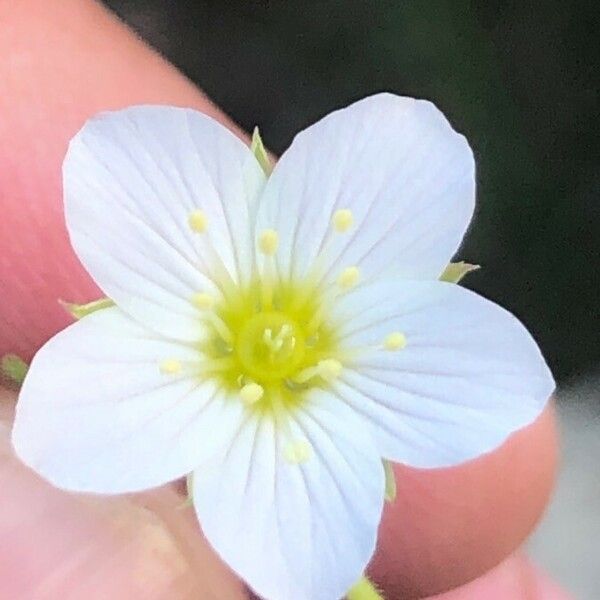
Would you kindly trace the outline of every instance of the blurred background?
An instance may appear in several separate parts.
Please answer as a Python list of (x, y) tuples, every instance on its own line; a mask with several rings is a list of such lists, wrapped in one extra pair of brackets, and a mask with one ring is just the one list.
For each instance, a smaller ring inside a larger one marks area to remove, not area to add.
[(478, 164), (478, 213), (459, 258), (483, 265), (465, 284), (511, 310), (532, 330), (558, 379), (564, 431), (564, 467), (556, 497), (545, 522), (532, 541), (532, 553), (580, 598), (600, 599), (600, 561), (596, 544), (600, 536), (600, 401), (597, 394), (600, 373), (600, 168), (598, 4), (590, 0), (501, 1), (427, 0), (232, 1), (174, 0), (106, 0), (106, 4), (195, 82), (229, 115), (249, 131), (258, 124), (268, 148), (279, 154), (288, 146), (296, 132), (331, 110), (382, 89), (434, 101), (472, 144)]

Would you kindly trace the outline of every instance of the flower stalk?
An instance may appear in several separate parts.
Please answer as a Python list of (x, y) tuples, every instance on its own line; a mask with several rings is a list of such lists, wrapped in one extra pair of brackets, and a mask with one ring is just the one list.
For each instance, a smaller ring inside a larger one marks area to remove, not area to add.
[(350, 590), (347, 595), (347, 600), (384, 600), (384, 598), (378, 591), (372, 582), (364, 575)]

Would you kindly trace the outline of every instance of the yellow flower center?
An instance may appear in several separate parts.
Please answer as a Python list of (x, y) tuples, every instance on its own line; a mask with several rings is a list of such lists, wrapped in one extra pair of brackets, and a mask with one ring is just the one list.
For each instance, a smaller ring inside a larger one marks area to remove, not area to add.
[[(361, 282), (361, 270), (355, 265), (341, 267), (336, 279), (325, 292), (317, 285), (320, 257), (316, 259), (313, 275), (304, 280), (292, 281), (281, 278), (276, 269), (276, 257), (279, 247), (279, 233), (273, 229), (265, 229), (256, 236), (256, 248), (262, 256), (262, 268), (249, 284), (237, 287), (229, 277), (220, 282), (222, 296), (218, 298), (203, 290), (198, 290), (189, 300), (206, 326), (207, 335), (198, 344), (199, 360), (183, 363), (175, 357), (167, 357), (158, 364), (161, 373), (172, 377), (195, 375), (202, 379), (211, 378), (216, 380), (250, 409), (270, 412), (277, 417), (288, 409), (296, 407), (305, 399), (307, 390), (316, 387), (327, 387), (340, 376), (350, 355), (341, 351), (339, 334), (330, 317), (330, 309), (339, 294), (347, 293)], [(354, 226), (354, 215), (350, 209), (338, 209), (333, 214), (330, 233), (334, 236), (347, 234)], [(310, 448), (306, 440), (291, 440), (285, 454), (290, 462), (301, 463), (310, 458)], [(399, 351), (407, 345), (403, 332), (394, 331), (370, 350)], [(188, 215), (188, 227), (197, 235), (208, 235), (209, 222), (204, 212), (198, 208)], [(332, 241), (331, 236), (322, 249), (322, 253)]]
[(245, 389), (243, 396), (249, 400), (246, 404), (270, 410), (281, 403), (288, 406), (300, 402), (306, 389), (319, 385), (325, 385), (333, 377), (327, 377), (333, 372), (330, 363), (341, 364), (335, 358), (339, 352), (334, 328), (327, 322), (322, 295), (310, 283), (266, 282), (258, 278), (248, 286), (230, 291), (222, 301), (200, 315), (208, 325), (208, 335), (199, 348), (207, 358), (203, 373), (209, 372), (231, 391)]

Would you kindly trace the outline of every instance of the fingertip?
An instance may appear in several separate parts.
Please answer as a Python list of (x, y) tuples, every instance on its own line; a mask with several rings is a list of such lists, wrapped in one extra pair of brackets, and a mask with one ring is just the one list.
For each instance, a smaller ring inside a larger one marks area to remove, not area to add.
[(529, 596), (536, 600), (574, 600), (573, 596), (567, 592), (549, 577), (547, 573), (529, 562), (531, 595)]
[(370, 569), (375, 580), (393, 597), (420, 597), (456, 587), (479, 576), (499, 563), (522, 543), (538, 521), (548, 501), (554, 483), (557, 463), (557, 436), (553, 405), (549, 404), (537, 420), (526, 428), (514, 434), (497, 450), (463, 465), (449, 469), (419, 470), (401, 466), (395, 466), (398, 491), (396, 501), (386, 506), (379, 534), (378, 549)]
[(163, 103), (194, 107), (222, 121), (238, 133), (232, 123), (188, 80), (144, 43), (99, 3), (88, 0), (19, 0), (2, 12), (0, 31), (0, 80), (3, 84), (0, 99), (0, 201), (4, 210), (0, 225), (0, 278), (3, 293), (0, 309), (0, 356), (13, 351), (28, 360), (49, 337), (72, 321), (57, 301), (85, 302), (99, 297), (101, 293), (75, 257), (69, 242), (64, 222), (61, 185), (61, 165), (70, 139), (88, 117), (99, 111), (139, 103)]
[[(0, 487), (3, 491), (0, 514), (0, 597), (6, 598), (144, 598), (149, 600), (188, 599), (202, 598), (208, 600), (242, 600), (246, 597), (244, 586), (208, 546), (192, 516), (179, 509), (181, 497), (167, 486), (139, 496), (96, 498), (90, 495), (70, 494), (53, 488), (23, 466), (13, 454), (9, 442), (10, 429), (5, 421), (0, 428)], [(0, 409), (14, 400), (14, 394), (0, 391)]]
[(525, 557), (519, 553), (508, 558), (499, 565), (478, 579), (456, 589), (430, 597), (429, 600), (471, 600), (475, 599), (496, 600), (572, 600), (572, 597), (556, 584), (542, 571), (536, 567)]

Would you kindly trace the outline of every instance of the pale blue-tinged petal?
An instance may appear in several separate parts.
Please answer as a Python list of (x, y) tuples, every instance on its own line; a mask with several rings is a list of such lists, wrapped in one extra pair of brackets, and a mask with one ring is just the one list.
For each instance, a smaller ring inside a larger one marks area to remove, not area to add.
[[(418, 279), (436, 279), (442, 272), (459, 246), (473, 213), (475, 194), (475, 170), (473, 156), (466, 139), (454, 130), (440, 111), (430, 102), (386, 94), (379, 94), (359, 101), (344, 109), (333, 112), (298, 135), (276, 165), (261, 197), (257, 230), (272, 228), (279, 232), (278, 268), (284, 276), (301, 277), (311, 271), (320, 253), (319, 267), (326, 278), (333, 279), (344, 267), (358, 266), (365, 280), (388, 276)], [(354, 216), (354, 226), (345, 233), (332, 233), (331, 221), (336, 210), (350, 209)]]
[[(35, 356), (19, 395), (12, 439), (17, 455), (43, 477), (59, 487), (71, 490), (104, 493), (132, 492), (156, 486), (186, 475), (227, 441), (241, 417), (242, 409), (238, 400), (227, 398), (210, 382), (201, 383), (188, 367), (189, 363), (198, 361), (198, 352), (191, 347), (162, 338), (141, 327), (117, 308), (107, 308), (89, 315), (56, 335)], [(159, 366), (163, 360), (177, 360), (182, 362), (182, 373), (173, 375), (161, 373)]]
[[(371, 425), (383, 457), (417, 467), (443, 467), (457, 464), (494, 449), (512, 433), (532, 422), (542, 411), (555, 386), (552, 376), (535, 341), (520, 322), (504, 309), (470, 291), (450, 283), (410, 281), (384, 281), (358, 287), (339, 300), (334, 309), (334, 320), (339, 323), (343, 347), (357, 351), (331, 389), (339, 401), (350, 406)], [(386, 337), (394, 331), (405, 335), (406, 347), (394, 351), (383, 348)]]
[[(91, 119), (71, 141), (63, 168), (66, 219), (73, 247), (85, 267), (104, 292), (126, 312), (156, 331), (188, 340), (197, 338), (199, 323), (190, 299), (195, 292), (217, 293), (228, 276), (235, 282), (244, 281), (252, 274), (253, 228), (257, 198), (265, 180), (264, 173), (247, 146), (227, 129), (209, 117), (193, 110), (166, 106), (134, 106), (119, 111), (102, 113)], [(208, 221), (205, 233), (194, 232), (188, 224), (189, 214), (197, 210), (202, 210)]]
[[(261, 419), (250, 414), (230, 448), (214, 461), (211, 469), (201, 468), (194, 473), (194, 503), (204, 533), (217, 552), (260, 596), (272, 600), (329, 600), (341, 597), (360, 578), (373, 552), (383, 503), (384, 479), (382, 463), (368, 433), (350, 410), (331, 407), (331, 399), (316, 392), (305, 406), (292, 414), (287, 429), (275, 426), (270, 418)], [(311, 450), (311, 457), (305, 463), (291, 464), (285, 458), (287, 445), (291, 442), (309, 443)]]

